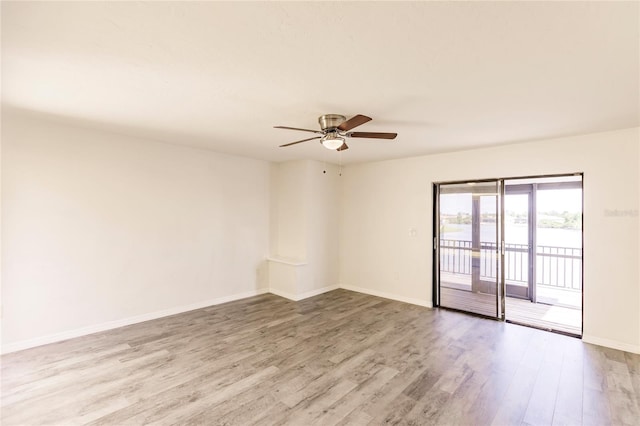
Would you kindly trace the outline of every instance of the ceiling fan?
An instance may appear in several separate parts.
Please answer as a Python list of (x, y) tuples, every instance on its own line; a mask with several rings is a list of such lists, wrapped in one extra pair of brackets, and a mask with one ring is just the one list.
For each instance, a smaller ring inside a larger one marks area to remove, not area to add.
[(363, 115), (357, 115), (347, 120), (345, 116), (336, 114), (326, 114), (318, 118), (321, 130), (314, 130), (282, 126), (274, 126), (274, 128), (283, 129), (295, 130), (315, 133), (321, 135), (281, 145), (279, 147), (285, 147), (308, 141), (319, 139), (322, 145), (327, 148), (333, 150), (342, 151), (348, 149), (345, 138), (362, 138), (385, 139), (395, 139), (398, 133), (362, 132), (351, 132), (352, 129), (372, 120), (371, 118)]

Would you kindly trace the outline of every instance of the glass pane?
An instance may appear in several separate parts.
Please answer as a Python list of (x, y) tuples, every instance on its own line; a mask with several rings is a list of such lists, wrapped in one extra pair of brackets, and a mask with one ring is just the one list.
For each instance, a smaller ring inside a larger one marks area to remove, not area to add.
[(529, 193), (519, 193), (515, 194), (506, 194), (504, 202), (505, 206), (505, 276), (507, 296), (516, 297), (526, 299), (530, 298), (529, 291), (529, 241), (530, 237), (529, 230)]
[(472, 211), (471, 213), (472, 198), (471, 193), (463, 193), (459, 194), (441, 194), (440, 199), (440, 273), (441, 285), (448, 288), (455, 288), (463, 290), (470, 290), (471, 286), (472, 248), (471, 229)]
[(582, 297), (582, 189), (553, 189), (539, 190), (537, 196), (537, 219), (536, 276), (537, 302), (572, 308), (581, 309)]
[(462, 184), (441, 185), (439, 198), (440, 218), (439, 228), (440, 232), (439, 252), (440, 256), (440, 305), (493, 317), (498, 317), (498, 280), (499, 276), (497, 234), (498, 228), (498, 199), (499, 195), (497, 182), (471, 182)]
[[(480, 242), (481, 246), (480, 255), (480, 278), (485, 281), (495, 281), (497, 276), (496, 262), (497, 256), (497, 241), (496, 228), (497, 224), (496, 195), (484, 196), (480, 196)], [(485, 286), (485, 292), (491, 294), (495, 294), (495, 287), (491, 286)]]

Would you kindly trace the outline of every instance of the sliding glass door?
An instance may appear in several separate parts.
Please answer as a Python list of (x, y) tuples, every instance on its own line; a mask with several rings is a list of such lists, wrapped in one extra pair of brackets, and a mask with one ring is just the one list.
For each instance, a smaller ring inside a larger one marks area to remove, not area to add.
[(582, 174), (564, 175), (435, 184), (434, 257), (434, 305), (473, 313), (572, 335), (582, 336)]
[(441, 184), (437, 186), (437, 194), (439, 237), (437, 248), (439, 260), (439, 305), (495, 318), (503, 318), (502, 276), (501, 247), (502, 186), (500, 181), (479, 181), (451, 184)]

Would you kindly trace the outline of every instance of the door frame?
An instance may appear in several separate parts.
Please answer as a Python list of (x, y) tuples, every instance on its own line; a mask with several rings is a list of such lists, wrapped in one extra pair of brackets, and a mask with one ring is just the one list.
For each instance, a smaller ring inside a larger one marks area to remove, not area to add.
[[(505, 303), (506, 296), (504, 256), (505, 252), (504, 233), (504, 213), (505, 181), (515, 180), (557, 178), (576, 176), (580, 176), (580, 181), (573, 184), (582, 190), (582, 214), (584, 219), (584, 172), (571, 172), (554, 174), (514, 176), (497, 178), (473, 179), (468, 179), (448, 181), (438, 181), (432, 182), (433, 210), (432, 232), (433, 237), (432, 264), (432, 299), (433, 307), (440, 307), (440, 253), (439, 246), (440, 232), (439, 228), (440, 218), (439, 209), (440, 185), (451, 184), (459, 184), (471, 182), (500, 182), (500, 234), (498, 239), (500, 248), (499, 252), (500, 264), (500, 283), (498, 291), (500, 296), (498, 318), (488, 317), (501, 321), (505, 321)], [(550, 189), (559, 186), (555, 183), (538, 183), (532, 194), (532, 203), (529, 208), (533, 212), (530, 226), (536, 227), (537, 222), (537, 199), (536, 195), (537, 189)], [(582, 219), (581, 235), (582, 241), (581, 284), (581, 297), (582, 301), (581, 318), (581, 338), (583, 331), (584, 319), (584, 221)], [(530, 279), (533, 283), (533, 296), (535, 301), (536, 273), (535, 261), (536, 253), (535, 229), (530, 236), (532, 247), (529, 254), (534, 257), (534, 261), (530, 263)], [(562, 332), (551, 330), (562, 334)]]

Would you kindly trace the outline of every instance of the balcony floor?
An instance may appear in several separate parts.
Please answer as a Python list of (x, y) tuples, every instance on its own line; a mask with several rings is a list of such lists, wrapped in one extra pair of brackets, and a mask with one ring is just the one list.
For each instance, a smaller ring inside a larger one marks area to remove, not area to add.
[(540, 328), (558, 331), (575, 335), (582, 336), (582, 314), (580, 309), (539, 303), (533, 303), (529, 301), (510, 297), (506, 297), (506, 301), (505, 316), (508, 321), (534, 326)]
[[(561, 332), (581, 336), (582, 314), (579, 308), (538, 303), (532, 303), (528, 300), (506, 297), (505, 317), (508, 321)], [(496, 313), (496, 296), (482, 293), (475, 293), (457, 288), (448, 288), (444, 282), (441, 287), (441, 306), (447, 307), (495, 317)]]

